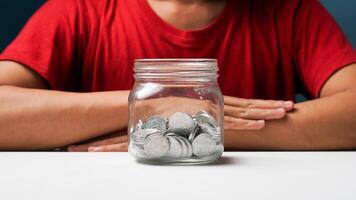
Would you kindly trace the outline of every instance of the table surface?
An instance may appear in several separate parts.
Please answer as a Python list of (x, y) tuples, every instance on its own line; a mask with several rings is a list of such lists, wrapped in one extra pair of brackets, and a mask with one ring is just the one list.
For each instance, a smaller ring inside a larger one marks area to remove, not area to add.
[(98, 199), (102, 200), (113, 199), (162, 199), (166, 200), (185, 199), (215, 199), (248, 199), (299, 200), (303, 199), (344, 200), (356, 200), (356, 152), (225, 152), (217, 164), (200, 166), (167, 166), (147, 165), (138, 163), (127, 153), (78, 153), (56, 152), (18, 152), (16, 153), (0, 153), (0, 199), (34, 199), (38, 200), (71, 199), (90, 200)]

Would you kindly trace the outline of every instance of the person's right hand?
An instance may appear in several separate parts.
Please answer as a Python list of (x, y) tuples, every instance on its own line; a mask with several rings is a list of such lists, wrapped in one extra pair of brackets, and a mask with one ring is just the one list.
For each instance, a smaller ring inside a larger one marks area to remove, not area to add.
[[(224, 130), (257, 130), (261, 129), (265, 126), (266, 120), (280, 119), (286, 116), (289, 111), (293, 110), (294, 105), (293, 101), (272, 100), (248, 99), (226, 96), (224, 96)], [(136, 103), (137, 109), (136, 113), (141, 113), (147, 117), (157, 115), (158, 112), (160, 116), (166, 118), (171, 114), (175, 112), (185, 112), (192, 115), (201, 110), (204, 110), (210, 113), (218, 112), (217, 107), (209, 101), (205, 100), (195, 99), (180, 97), (167, 97), (163, 98), (151, 99)]]
[(265, 126), (266, 120), (280, 119), (286, 116), (287, 112), (292, 111), (295, 104), (291, 101), (261, 100), (237, 98), (237, 97), (224, 96), (224, 130), (257, 130), (261, 129)]

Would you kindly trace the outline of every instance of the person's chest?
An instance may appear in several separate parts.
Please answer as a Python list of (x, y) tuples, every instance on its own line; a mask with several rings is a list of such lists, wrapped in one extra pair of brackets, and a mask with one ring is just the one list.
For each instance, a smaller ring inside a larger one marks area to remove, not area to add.
[(96, 38), (92, 40), (84, 60), (81, 87), (83, 91), (129, 90), (134, 83), (133, 74), (134, 59), (147, 58), (217, 58), (219, 65), (219, 83), (223, 93), (227, 95), (249, 98), (282, 99), (294, 99), (294, 78), (292, 62), (282, 64), (283, 60), (289, 59), (281, 51), (281, 45), (276, 23), (272, 20), (266, 20), (262, 22), (256, 22), (254, 18), (249, 18), (247, 14), (241, 13), (218, 25), (202, 30), (190, 32), (176, 32), (170, 29), (164, 29), (153, 22), (148, 23), (142, 19), (142, 15), (132, 16), (129, 10), (122, 10), (120, 14), (103, 16), (100, 21)]

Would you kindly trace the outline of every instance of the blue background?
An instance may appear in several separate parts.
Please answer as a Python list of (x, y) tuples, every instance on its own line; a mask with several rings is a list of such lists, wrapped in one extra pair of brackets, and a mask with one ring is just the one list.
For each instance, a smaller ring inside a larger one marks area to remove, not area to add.
[[(2, 51), (16, 36), (22, 27), (35, 10), (38, 9), (45, 0), (0, 0), (0, 51)], [(336, 19), (352, 43), (354, 48), (356, 48), (356, 0), (320, 0), (324, 5)]]

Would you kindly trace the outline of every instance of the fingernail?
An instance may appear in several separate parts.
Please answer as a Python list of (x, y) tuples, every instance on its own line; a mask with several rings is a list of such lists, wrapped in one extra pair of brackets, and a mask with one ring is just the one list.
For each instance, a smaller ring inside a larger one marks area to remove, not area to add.
[(71, 145), (67, 147), (67, 150), (71, 151), (71, 150), (75, 149), (75, 146), (73, 145)]
[(292, 107), (294, 103), (291, 101), (287, 101), (283, 102), (284, 107)]
[(96, 152), (100, 151), (100, 148), (96, 147), (89, 147), (88, 150), (90, 152)]
[(260, 125), (264, 125), (265, 121), (266, 120), (254, 120), (256, 121), (252, 121), (248, 123), (250, 126)]
[(265, 120), (257, 120), (256, 123), (259, 124), (264, 124), (265, 122)]
[(279, 113), (284, 113), (285, 111), (285, 109), (283, 108), (279, 108), (275, 110)]

